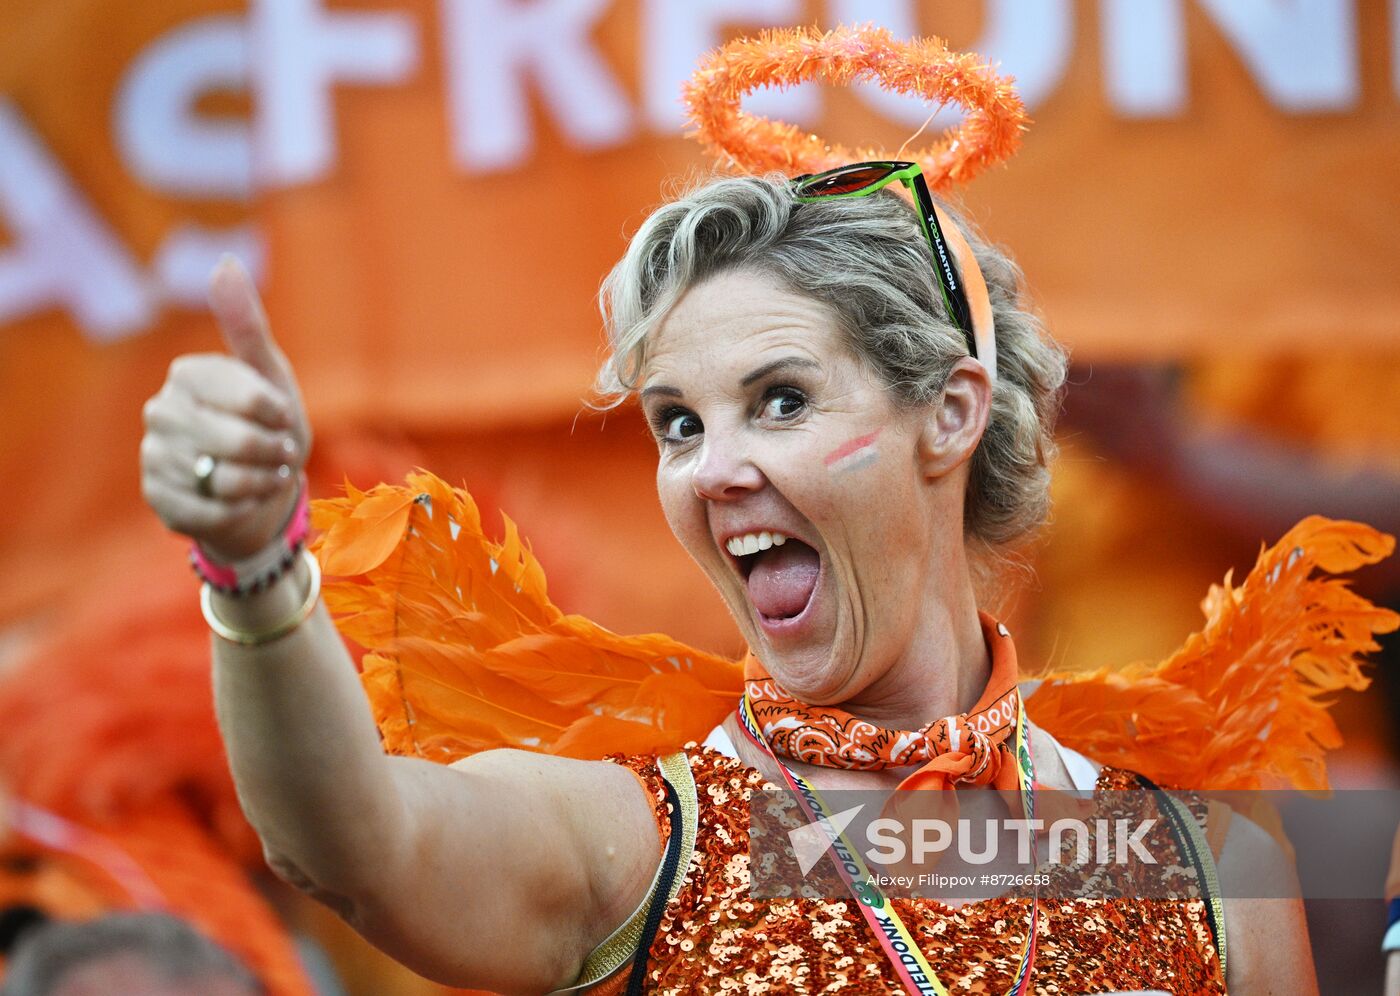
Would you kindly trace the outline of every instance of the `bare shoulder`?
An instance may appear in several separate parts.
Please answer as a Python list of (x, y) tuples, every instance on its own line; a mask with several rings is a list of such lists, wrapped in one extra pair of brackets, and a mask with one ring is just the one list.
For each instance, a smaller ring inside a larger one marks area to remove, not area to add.
[(644, 897), (660, 859), (660, 837), (648, 791), (633, 772), (621, 764), (568, 759), (515, 750), (491, 750), (446, 766), (408, 758), (392, 758), (404, 810), (408, 845), (384, 860), (393, 864), (382, 875), (394, 888), (359, 927), (372, 941), (420, 973), (445, 984), (505, 992), (551, 990), (571, 983), (589, 952), (630, 915)]
[(454, 763), (451, 768), (490, 788), (493, 797), (509, 800), (515, 797), (516, 822), (522, 829), (552, 827), (551, 834), (567, 838), (571, 845), (568, 850), (588, 872), (587, 888), (601, 900), (589, 919), (594, 923), (621, 921), (639, 904), (655, 872), (661, 846), (651, 800), (640, 778), (624, 764), (605, 761), (587, 761), (506, 749), (484, 752)]
[[(1237, 813), (1233, 815), (1217, 867), (1223, 900), (1228, 956), (1228, 990), (1233, 994), (1302, 994), (1312, 996), (1318, 992), (1303, 904), (1293, 863), (1273, 836), (1252, 820)], [(1277, 896), (1282, 898), (1240, 898), (1261, 895)]]

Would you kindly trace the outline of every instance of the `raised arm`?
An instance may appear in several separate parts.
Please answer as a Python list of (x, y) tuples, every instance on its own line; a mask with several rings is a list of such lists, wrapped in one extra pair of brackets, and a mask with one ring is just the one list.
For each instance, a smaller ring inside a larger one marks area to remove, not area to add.
[[(514, 992), (545, 991), (571, 982), (584, 956), (640, 903), (657, 865), (660, 845), (648, 801), (632, 774), (618, 765), (565, 760), (512, 751), (487, 752), (452, 767), (384, 755), (353, 665), (324, 607), (319, 605), (286, 635), (250, 646), (213, 636), (215, 706), (240, 799), (275, 871), (334, 909), (372, 942), (421, 973), (447, 984)], [(296, 502), (300, 469), (309, 452), (311, 434), (291, 367), (273, 340), (255, 291), (243, 270), (230, 259), (215, 271), (209, 296), (229, 353), (183, 356), (173, 362), (167, 382), (145, 408), (146, 434), (141, 447), (143, 492), (166, 526), (197, 541), (213, 559), (227, 563), (244, 560), (277, 539)], [(261, 634), (298, 615), (314, 581), (305, 561), (260, 592), (234, 597), (213, 593), (210, 608), (223, 625), (242, 633)], [(201, 495), (194, 467), (201, 453), (216, 458), (214, 471)]]

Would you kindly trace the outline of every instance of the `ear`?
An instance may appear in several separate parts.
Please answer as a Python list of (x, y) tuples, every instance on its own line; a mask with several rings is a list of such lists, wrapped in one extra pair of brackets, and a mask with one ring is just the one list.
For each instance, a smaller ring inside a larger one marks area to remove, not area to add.
[(947, 380), (941, 400), (930, 408), (919, 441), (919, 458), (924, 475), (930, 478), (942, 476), (962, 465), (972, 456), (984, 433), (990, 413), (992, 386), (986, 369), (974, 359), (964, 357), (956, 363)]

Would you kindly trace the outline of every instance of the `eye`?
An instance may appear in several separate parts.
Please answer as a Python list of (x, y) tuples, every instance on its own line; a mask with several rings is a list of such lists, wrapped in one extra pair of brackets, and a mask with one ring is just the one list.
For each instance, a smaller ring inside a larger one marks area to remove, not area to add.
[(700, 433), (703, 427), (699, 419), (692, 412), (676, 408), (669, 408), (658, 412), (654, 418), (653, 424), (656, 432), (666, 443), (681, 443)]
[(762, 408), (762, 416), (782, 421), (791, 419), (802, 413), (807, 408), (807, 400), (804, 394), (796, 388), (785, 386), (776, 386), (765, 392)]

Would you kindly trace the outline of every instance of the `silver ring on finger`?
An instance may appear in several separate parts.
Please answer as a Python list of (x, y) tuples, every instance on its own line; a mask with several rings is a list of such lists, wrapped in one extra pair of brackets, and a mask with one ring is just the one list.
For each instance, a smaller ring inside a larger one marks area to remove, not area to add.
[(217, 467), (217, 459), (208, 454), (200, 453), (195, 460), (194, 467), (195, 490), (201, 496), (208, 498), (214, 497), (213, 484), (213, 476)]

